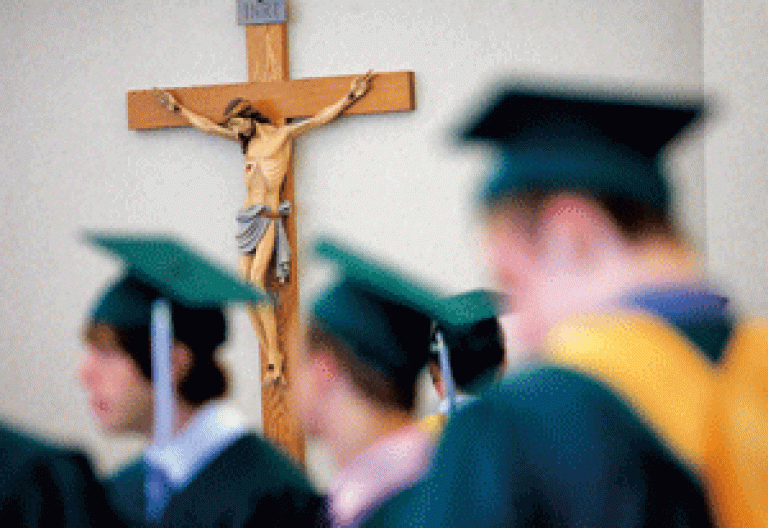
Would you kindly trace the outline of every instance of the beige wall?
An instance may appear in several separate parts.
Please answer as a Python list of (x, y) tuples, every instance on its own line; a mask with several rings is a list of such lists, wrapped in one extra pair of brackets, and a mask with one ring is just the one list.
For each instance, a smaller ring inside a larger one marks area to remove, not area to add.
[(742, 309), (766, 311), (768, 306), (768, 210), (766, 203), (768, 196), (768, 75), (768, 9), (764, 1), (752, 0), (742, 2), (705, 0), (702, 4), (704, 85), (720, 100), (711, 126), (706, 133), (707, 213), (707, 240), (711, 270), (734, 294), (737, 306)]
[[(449, 136), (457, 120), (492, 82), (520, 75), (542, 74), (639, 86), (697, 88), (702, 80), (702, 67), (719, 66), (712, 86), (739, 105), (721, 142), (707, 145), (707, 161), (717, 167), (716, 194), (706, 192), (702, 138), (675, 154), (676, 177), (683, 185), (683, 213), (696, 241), (708, 243), (712, 254), (730, 243), (749, 250), (750, 237), (734, 241), (724, 200), (735, 192), (750, 210), (758, 210), (765, 151), (749, 127), (762, 125), (745, 112), (760, 64), (754, 45), (760, 34), (760, 2), (741, 20), (725, 2), (692, 2), (687, 0), (618, 2), (578, 0), (522, 1), (417, 0), (406, 2), (338, 0), (319, 2), (293, 0), (289, 28), (292, 76), (303, 77), (405, 69), (416, 71), (418, 110), (412, 114), (353, 117), (330, 125), (298, 141), (295, 160), (301, 249), (319, 232), (332, 232), (364, 244), (452, 291), (488, 283), (471, 198), (484, 165), (483, 153), (456, 148)], [(104, 439), (96, 431), (73, 373), (80, 354), (79, 329), (95, 291), (117, 271), (114, 264), (76, 241), (80, 227), (158, 229), (176, 232), (234, 267), (234, 213), (242, 200), (241, 158), (236, 145), (186, 129), (133, 133), (125, 125), (124, 94), (128, 89), (244, 81), (246, 77), (243, 28), (236, 26), (234, 0), (135, 0), (127, 2), (22, 0), (6, 5), (0, 23), (1, 97), (6, 125), (0, 144), (5, 166), (2, 185), (3, 275), (0, 279), (0, 340), (4, 394), (0, 409), (5, 417), (53, 435), (91, 446), (103, 469), (112, 468), (137, 448), (137, 444)], [(234, 338), (225, 355), (237, 374), (235, 400), (258, 422), (257, 344), (243, 312), (234, 311)], [(325, 273), (300, 254), (305, 302), (325, 281)], [(750, 274), (741, 279), (745, 285), (760, 281), (761, 266), (745, 254), (741, 262)], [(755, 233), (761, 224), (740, 217), (739, 233)], [(714, 268), (733, 278), (739, 268), (722, 266), (721, 257), (713, 255)], [(737, 42), (732, 49), (721, 32)], [(703, 28), (699, 5), (706, 6)], [(323, 480), (330, 471), (319, 463)], [(731, 89), (734, 75), (740, 89)]]

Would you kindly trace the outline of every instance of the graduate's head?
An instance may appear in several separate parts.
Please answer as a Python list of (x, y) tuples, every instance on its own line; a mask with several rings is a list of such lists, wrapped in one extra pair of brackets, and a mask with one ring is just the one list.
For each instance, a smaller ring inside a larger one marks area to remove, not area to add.
[[(151, 415), (151, 407), (146, 409), (146, 402), (151, 400), (151, 337), (150, 322), (153, 301), (160, 296), (160, 291), (129, 271), (108, 287), (95, 304), (84, 333), (88, 352), (81, 366), (81, 379), (92, 392), (92, 404), (97, 417), (105, 429), (116, 432), (137, 429), (136, 419), (144, 420)], [(186, 404), (197, 406), (213, 398), (223, 396), (227, 390), (227, 378), (214, 353), (225, 340), (226, 323), (223, 311), (217, 308), (209, 309), (191, 308), (171, 300), (173, 345), (172, 358), (178, 396)], [(135, 381), (135, 387), (124, 387), (131, 378)]]
[(326, 245), (321, 254), (335, 261), (341, 269), (342, 277), (319, 296), (312, 304), (306, 343), (306, 350), (299, 368), (297, 401), (305, 427), (313, 434), (323, 435), (324, 431), (344, 420), (349, 421), (353, 418), (343, 416), (343, 410), (351, 408), (363, 409), (382, 416), (391, 414), (412, 416), (415, 404), (417, 378), (427, 362), (430, 322), (428, 311), (429, 300), (411, 284), (399, 281), (399, 276), (380, 265), (336, 246)]
[[(479, 289), (452, 296), (444, 300), (445, 309), (449, 313), (461, 312), (466, 323), (455, 325), (440, 321), (434, 321), (431, 336), (429, 364), (430, 374), (436, 390), (441, 398), (447, 397), (446, 373), (441, 367), (447, 362), (454, 388), (464, 394), (476, 394), (499, 378), (504, 368), (505, 360), (504, 339), (498, 317), (506, 308), (503, 297), (491, 291)], [(440, 354), (447, 356), (441, 359)]]
[(160, 442), (167, 441), (177, 427), (183, 426), (195, 410), (206, 401), (225, 395), (227, 380), (215, 354), (226, 338), (225, 305), (232, 302), (260, 303), (266, 300), (266, 294), (245, 282), (200, 252), (174, 237), (162, 234), (127, 233), (117, 234), (88, 232), (84, 238), (88, 243), (122, 260), (125, 266), (122, 275), (105, 289), (95, 303), (86, 324), (85, 339), (89, 346), (81, 367), (81, 378), (91, 394), (91, 402), (99, 420), (105, 429), (116, 432), (129, 431), (150, 434)]
[(521, 340), (526, 346), (537, 346), (543, 332), (559, 317), (604, 300), (619, 288), (623, 277), (613, 277), (620, 261), (658, 245), (673, 245), (682, 242), (672, 219), (671, 189), (664, 165), (666, 146), (703, 111), (701, 101), (678, 101), (671, 97), (641, 98), (595, 91), (519, 86), (502, 89), (501, 95), (463, 132), (466, 140), (490, 143), (497, 148), (496, 166), (481, 191), (490, 260), (506, 292), (514, 296), (523, 326)]

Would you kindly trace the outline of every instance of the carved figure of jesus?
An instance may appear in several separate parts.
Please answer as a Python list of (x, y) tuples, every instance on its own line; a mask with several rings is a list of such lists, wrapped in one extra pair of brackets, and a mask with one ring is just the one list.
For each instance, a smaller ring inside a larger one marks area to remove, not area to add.
[[(161, 103), (169, 111), (180, 114), (193, 126), (207, 133), (239, 141), (244, 155), (244, 174), (246, 190), (245, 202), (238, 215), (239, 232), (237, 237), (241, 253), (239, 269), (245, 281), (263, 288), (271, 259), (275, 256), (277, 275), (282, 283), (289, 271), (290, 248), (281, 219), (288, 214), (289, 205), (280, 201), (281, 188), (288, 172), (294, 138), (315, 127), (329, 122), (337, 117), (348, 107), (363, 96), (369, 88), (372, 75), (370, 71), (354, 79), (347, 94), (312, 117), (299, 122), (282, 125), (274, 124), (247, 101), (239, 98), (230, 102), (224, 112), (225, 120), (220, 124), (193, 112), (183, 105), (168, 91), (156, 90)], [(268, 303), (248, 309), (261, 346), (265, 348), (268, 362), (265, 384), (283, 381), (283, 358), (278, 345), (277, 324), (273, 307)]]

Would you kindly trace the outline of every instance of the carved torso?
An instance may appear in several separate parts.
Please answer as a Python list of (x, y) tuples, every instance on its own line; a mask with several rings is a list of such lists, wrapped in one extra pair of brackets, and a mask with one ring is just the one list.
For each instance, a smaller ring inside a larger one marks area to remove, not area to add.
[(244, 162), (244, 175), (246, 190), (245, 206), (264, 204), (268, 206), (272, 211), (276, 211), (280, 201), (280, 189), (288, 171), (292, 149), (292, 139), (281, 129), (266, 125), (257, 125), (258, 134), (249, 142)]

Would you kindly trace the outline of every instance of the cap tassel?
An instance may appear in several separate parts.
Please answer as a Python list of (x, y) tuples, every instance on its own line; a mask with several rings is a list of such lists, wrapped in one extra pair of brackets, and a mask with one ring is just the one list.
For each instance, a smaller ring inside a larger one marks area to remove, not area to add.
[(449, 352), (445, 342), (444, 337), (441, 331), (437, 330), (435, 333), (435, 345), (437, 349), (443, 380), (444, 393), (449, 405), (449, 415), (453, 414), (455, 410), (455, 391), (453, 378), (450, 363)]
[(175, 426), (175, 399), (173, 389), (171, 358), (171, 309), (170, 302), (165, 299), (159, 298), (153, 302), (152, 309), (151, 338), (152, 348), (152, 371), (154, 403), (154, 429), (153, 440), (155, 445), (162, 446), (167, 444), (172, 438)]

